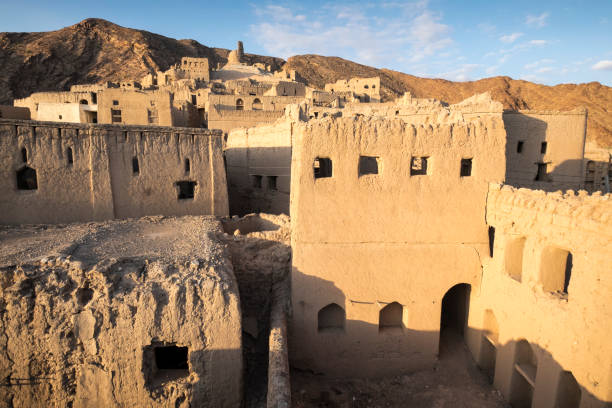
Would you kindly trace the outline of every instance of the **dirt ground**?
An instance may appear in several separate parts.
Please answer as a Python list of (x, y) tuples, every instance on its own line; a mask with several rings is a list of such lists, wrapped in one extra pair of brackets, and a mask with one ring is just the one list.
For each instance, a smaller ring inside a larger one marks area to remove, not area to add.
[(404, 375), (373, 380), (369, 379), (333, 379), (320, 375), (292, 370), (291, 374), (292, 390), (292, 405), (296, 408), (375, 408), (381, 407), (464, 408), (478, 407), (489, 408), (506, 408), (510, 406), (503, 401), (501, 394), (492, 387), (486, 377), (477, 367), (460, 335), (448, 328), (442, 335), (441, 353), (440, 358), (434, 369)]

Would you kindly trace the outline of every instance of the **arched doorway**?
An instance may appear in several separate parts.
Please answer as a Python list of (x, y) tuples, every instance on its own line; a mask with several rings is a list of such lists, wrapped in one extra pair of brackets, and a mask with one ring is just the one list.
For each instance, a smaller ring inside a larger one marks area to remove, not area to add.
[(447, 291), (442, 300), (440, 327), (440, 333), (439, 354), (441, 355), (463, 339), (469, 311), (469, 300), (471, 288), (469, 284), (462, 283), (454, 286)]

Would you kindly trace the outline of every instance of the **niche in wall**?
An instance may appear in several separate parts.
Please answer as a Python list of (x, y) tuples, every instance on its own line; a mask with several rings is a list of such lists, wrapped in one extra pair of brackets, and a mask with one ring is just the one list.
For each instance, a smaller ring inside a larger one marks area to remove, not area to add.
[(526, 240), (523, 236), (518, 238), (508, 238), (506, 242), (505, 257), (505, 271), (511, 278), (519, 282), (523, 281), (522, 280), (523, 257), (525, 242)]
[(326, 331), (344, 330), (346, 317), (344, 309), (335, 303), (332, 303), (319, 310), (317, 318), (318, 324), (318, 332)]
[(482, 341), (480, 353), (479, 364), (487, 377), (490, 383), (493, 383), (495, 372), (496, 359), (499, 331), (499, 327), (495, 315), (491, 309), (486, 309), (484, 315), (483, 324)]
[(403, 319), (403, 306), (397, 302), (390, 303), (380, 310), (379, 315), (379, 332), (399, 330), (400, 331), (404, 328)]
[(573, 257), (570, 251), (556, 247), (551, 246), (544, 249), (541, 256), (540, 274), (540, 278), (543, 289), (548, 292), (557, 293), (568, 296), (568, 292), (573, 264)]
[(512, 378), (511, 381), (510, 402), (514, 408), (531, 408), (535, 387), (535, 383), (537, 372), (537, 359), (531, 345), (524, 339), (517, 342), (515, 350), (515, 355)]
[(172, 343), (155, 342), (150, 345), (143, 348), (143, 373), (145, 376), (145, 385), (151, 389), (171, 381), (176, 381), (189, 375), (189, 352), (188, 347), (178, 346)]

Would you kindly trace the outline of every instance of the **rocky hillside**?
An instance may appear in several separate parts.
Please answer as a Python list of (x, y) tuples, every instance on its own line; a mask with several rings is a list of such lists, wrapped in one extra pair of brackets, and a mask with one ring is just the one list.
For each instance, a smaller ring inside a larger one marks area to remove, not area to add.
[[(230, 50), (207, 47), (193, 40), (176, 40), (145, 31), (125, 28), (101, 19), (86, 19), (77, 24), (56, 31), (28, 33), (0, 33), (0, 104), (11, 103), (13, 99), (25, 97), (36, 91), (67, 90), (73, 84), (90, 83), (108, 80), (116, 81), (128, 79), (137, 79), (154, 70), (165, 70), (184, 56), (209, 58), (212, 66), (226, 62)], [(283, 59), (246, 54), (246, 58), (253, 62), (265, 62), (277, 69), (284, 63)]]
[(469, 82), (455, 82), (439, 79), (421, 78), (391, 70), (374, 68), (335, 57), (326, 57), (315, 55), (299, 55), (288, 58), (287, 67), (297, 70), (312, 86), (322, 87), (326, 83), (358, 76), (362, 77), (381, 76), (381, 89), (383, 100), (390, 100), (406, 92), (412, 92), (412, 96), (434, 98), (450, 103), (456, 103), (477, 93), (489, 91), (494, 99), (502, 102), (506, 109), (561, 110), (569, 110), (579, 107), (586, 107), (588, 112), (587, 139), (595, 141), (602, 147), (612, 147), (612, 89), (597, 82), (577, 85), (573, 84), (565, 84), (554, 86), (547, 86), (507, 77), (495, 77)]
[[(212, 67), (227, 61), (228, 50), (208, 47), (193, 40), (176, 40), (145, 31), (122, 27), (101, 19), (87, 19), (75, 25), (51, 32), (29, 33), (0, 33), (0, 104), (10, 104), (13, 99), (27, 96), (36, 91), (67, 90), (70, 85), (111, 80), (137, 79), (154, 70), (164, 70), (184, 56), (209, 57)], [(454, 82), (438, 79), (421, 78), (394, 71), (366, 66), (339, 58), (314, 55), (301, 55), (288, 58), (287, 67), (298, 71), (311, 86), (322, 87), (327, 83), (352, 77), (381, 76), (383, 100), (391, 100), (407, 91), (418, 97), (429, 97), (454, 103), (480, 92), (488, 91), (508, 109), (567, 110), (582, 106), (589, 110), (587, 139), (595, 141), (601, 146), (612, 147), (612, 89), (595, 82), (581, 85), (565, 84), (551, 87), (505, 77), (495, 77), (469, 82)], [(285, 62), (279, 58), (246, 54), (250, 62), (266, 62), (278, 70)]]

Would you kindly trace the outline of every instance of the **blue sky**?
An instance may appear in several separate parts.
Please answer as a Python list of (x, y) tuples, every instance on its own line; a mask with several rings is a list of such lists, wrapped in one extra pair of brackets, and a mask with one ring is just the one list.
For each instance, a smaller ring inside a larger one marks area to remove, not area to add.
[(0, 0), (0, 31), (48, 31), (71, 25), (87, 17), (100, 17), (127, 27), (142, 29), (179, 39), (191, 38), (209, 46), (234, 48), (237, 40), (243, 40), (247, 52), (286, 58), (291, 55), (309, 53), (340, 57), (381, 68), (388, 68), (415, 75), (464, 81), (499, 75), (504, 75), (545, 84), (599, 82), (612, 87), (612, 0), (582, 2), (565, 0), (551, 1), (402, 1), (394, 0), (358, 2), (326, 1), (261, 2), (255, 1), (212, 2), (204, 1), (179, 1), (175, 2), (99, 0), (95, 2), (72, 1), (24, 0), (20, 2)]

